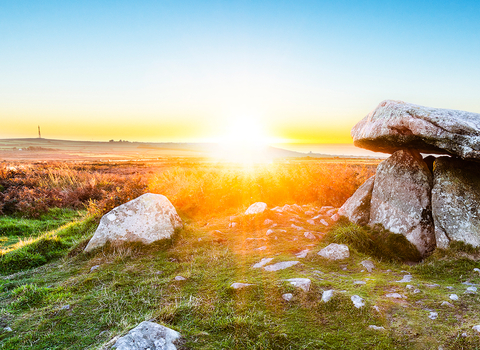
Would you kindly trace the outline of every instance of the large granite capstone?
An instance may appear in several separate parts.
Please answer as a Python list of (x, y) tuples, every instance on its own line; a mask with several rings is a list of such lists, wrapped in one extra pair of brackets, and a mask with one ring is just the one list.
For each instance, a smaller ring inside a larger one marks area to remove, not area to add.
[(351, 131), (355, 146), (379, 152), (392, 153), (401, 149), (414, 149), (422, 153), (448, 154), (457, 156), (466, 159), (475, 159), (480, 160), (480, 114), (456, 110), (425, 107), (400, 101), (387, 100), (380, 103), (376, 109), (371, 112), (353, 127)]
[(170, 238), (176, 228), (182, 228), (182, 222), (171, 202), (163, 195), (148, 193), (115, 208), (103, 216), (97, 229), (94, 235), (89, 242), (85, 249), (86, 252), (103, 245), (109, 241), (115, 244), (124, 242), (137, 241), (145, 244), (149, 244), (162, 239)]

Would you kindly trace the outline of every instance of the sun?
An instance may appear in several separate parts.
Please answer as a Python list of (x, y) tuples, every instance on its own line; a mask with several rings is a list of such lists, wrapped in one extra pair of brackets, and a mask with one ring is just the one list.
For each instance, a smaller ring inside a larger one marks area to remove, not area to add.
[(233, 119), (227, 126), (223, 134), (220, 138), (219, 146), (220, 148), (218, 156), (224, 160), (240, 163), (252, 163), (264, 161), (269, 138), (266, 134), (259, 120), (252, 117), (243, 116)]

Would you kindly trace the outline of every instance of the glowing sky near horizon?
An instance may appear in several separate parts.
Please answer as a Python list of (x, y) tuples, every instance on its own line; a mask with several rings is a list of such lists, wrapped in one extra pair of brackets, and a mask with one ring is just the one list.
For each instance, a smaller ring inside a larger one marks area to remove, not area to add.
[(256, 118), (271, 139), (295, 142), (350, 142), (350, 128), (384, 99), (396, 99), (427, 106), (465, 110), (480, 113), (479, 85), (480, 79), (480, 1), (435, 2), (431, 1), (70, 1), (0, 1), (0, 138), (37, 137), (37, 125), (41, 125), (43, 137), (85, 140), (177, 141), (192, 142), (218, 139), (231, 125), (231, 121), (243, 117)]

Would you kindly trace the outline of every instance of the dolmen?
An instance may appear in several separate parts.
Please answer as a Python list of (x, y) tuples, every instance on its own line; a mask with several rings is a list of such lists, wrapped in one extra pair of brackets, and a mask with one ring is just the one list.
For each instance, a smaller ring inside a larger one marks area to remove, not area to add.
[(425, 107), (398, 101), (386, 100), (353, 127), (351, 133), (355, 146), (379, 152), (389, 153), (392, 155), (379, 165), (375, 176), (367, 180), (339, 210), (339, 215), (344, 216), (354, 223), (371, 226), (381, 224), (391, 232), (404, 235), (418, 250), (423, 257), (429, 255), (436, 247), (446, 249), (452, 241), (462, 242), (476, 247), (480, 246), (480, 114), (461, 111)]

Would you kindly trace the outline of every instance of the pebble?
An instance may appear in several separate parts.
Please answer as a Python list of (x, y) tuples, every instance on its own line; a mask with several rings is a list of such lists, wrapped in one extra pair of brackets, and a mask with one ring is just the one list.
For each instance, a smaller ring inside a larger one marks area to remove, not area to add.
[(264, 246), (260, 247), (255, 249), (255, 250), (262, 251), (267, 249), (267, 246)]
[(291, 227), (297, 230), (304, 230), (304, 228), (296, 225), (295, 224), (291, 224)]
[(315, 225), (315, 221), (311, 219), (310, 219), (306, 221), (308, 222), (307, 223), (311, 225)]
[(452, 286), (447, 286), (446, 288), (450, 290), (453, 290), (455, 288)]
[(90, 272), (90, 273), (94, 271), (100, 267), (100, 265), (95, 265), (91, 267)]
[(448, 297), (452, 300), (456, 300), (455, 301), (459, 299), (458, 295), (456, 294), (452, 294)]
[(480, 274), (480, 269), (478, 268), (474, 268), (473, 271), (475, 272), (479, 272)]
[(410, 275), (404, 275), (402, 279), (398, 281), (394, 281), (396, 282), (403, 283), (407, 283), (412, 281), (412, 276)]
[(311, 284), (311, 280), (307, 278), (293, 278), (285, 280), (295, 287), (303, 290), (306, 292), (308, 292)]
[(250, 286), (254, 285), (253, 284), (245, 283), (232, 283), (232, 285), (230, 287), (234, 289), (240, 289)]
[(440, 285), (438, 284), (427, 284), (425, 285), (429, 288), (433, 288), (440, 287)]
[(252, 268), (259, 268), (269, 263), (274, 259), (272, 258), (264, 258), (262, 259), (261, 260), (261, 261), (253, 265)]
[(273, 220), (269, 219), (267, 219), (262, 223), (267, 226), (273, 224)]
[(410, 289), (409, 290), (414, 288), (414, 286), (409, 284), (407, 286), (406, 284), (406, 289)]
[(329, 300), (333, 297), (334, 291), (335, 290), (327, 290), (322, 293), (322, 299), (321, 297), (322, 302), (326, 302), (331, 301)]
[(371, 325), (367, 326), (371, 329), (376, 330), (384, 330), (386, 329), (382, 326)]
[(329, 226), (328, 222), (324, 219), (322, 219), (321, 218), (320, 223), (325, 226)]
[(365, 304), (364, 299), (357, 295), (353, 295), (351, 298), (351, 300), (356, 308), (360, 308), (364, 306)]
[(304, 234), (305, 238), (310, 239), (311, 239), (311, 240), (316, 238), (315, 235), (314, 235), (310, 232), (305, 232)]
[(375, 267), (375, 266), (372, 261), (366, 260), (365, 260), (360, 263), (360, 264), (367, 269), (368, 272), (372, 272), (372, 271)]
[(3, 330), (7, 332), (12, 332), (13, 331), (11, 327), (7, 326), (8, 327), (4, 327)]
[(443, 301), (441, 304), (441, 306), (446, 306), (453, 307), (455, 306), (447, 301)]
[(266, 231), (266, 235), (270, 235), (271, 234), (275, 232), (271, 229), (269, 229)]
[(480, 325), (475, 325), (477, 326), (473, 326), (472, 329), (480, 333)]
[(366, 285), (366, 282), (364, 281), (354, 281), (354, 283), (353, 281), (354, 285)]
[(69, 310), (70, 309), (70, 305), (65, 305), (61, 307), (61, 310)]
[(388, 293), (390, 294), (386, 294), (385, 297), (389, 298), (400, 299), (405, 298), (407, 297), (398, 293)]
[(434, 320), (438, 317), (438, 313), (436, 312), (430, 312), (429, 316), (428, 317), (433, 320)]
[(284, 261), (286, 262), (281, 262), (263, 267), (264, 270), (267, 271), (276, 271), (288, 268), (295, 265), (299, 263), (299, 261)]
[(236, 222), (232, 222), (229, 224), (229, 228), (233, 228), (237, 226), (237, 223)]
[(419, 293), (422, 291), (418, 289), (416, 289), (412, 292), (415, 294)]
[(293, 298), (293, 294), (291, 293), (286, 293), (282, 295), (282, 297), (285, 301), (289, 301)]
[(470, 294), (475, 294), (477, 292), (477, 288), (472, 286), (470, 287), (468, 287), (465, 292), (465, 293)]
[(302, 250), (301, 252), (295, 254), (296, 257), (299, 258), (305, 258), (307, 255), (309, 251), (309, 249), (304, 249), (306, 250)]
[(181, 276), (176, 276), (174, 279), (177, 281), (181, 281), (186, 280), (186, 278)]

